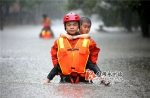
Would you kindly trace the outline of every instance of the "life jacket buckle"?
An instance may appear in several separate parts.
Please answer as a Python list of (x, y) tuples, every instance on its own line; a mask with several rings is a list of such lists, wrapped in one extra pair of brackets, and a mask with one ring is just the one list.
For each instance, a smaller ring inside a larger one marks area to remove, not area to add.
[(67, 49), (67, 51), (73, 51), (77, 50), (78, 51), (80, 49), (76, 48), (69, 48), (71, 49)]
[(76, 69), (73, 67), (71, 67), (71, 69)]

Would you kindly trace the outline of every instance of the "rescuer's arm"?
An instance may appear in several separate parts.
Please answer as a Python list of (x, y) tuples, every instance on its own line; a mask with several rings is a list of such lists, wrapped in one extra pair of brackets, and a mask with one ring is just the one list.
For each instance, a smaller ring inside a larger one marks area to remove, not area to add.
[(96, 44), (94, 40), (90, 39), (89, 49), (90, 53), (89, 58), (93, 63), (96, 63), (98, 59), (98, 54), (100, 50), (100, 49)]
[(55, 44), (51, 47), (50, 55), (51, 54), (52, 61), (54, 66), (57, 64), (58, 64), (57, 51), (58, 51), (57, 40), (53, 43)]

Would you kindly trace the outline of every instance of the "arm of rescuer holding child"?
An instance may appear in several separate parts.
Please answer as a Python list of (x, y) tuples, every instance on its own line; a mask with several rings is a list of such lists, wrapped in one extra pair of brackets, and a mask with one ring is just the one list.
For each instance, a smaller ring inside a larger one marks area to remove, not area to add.
[(91, 38), (89, 34), (84, 34), (73, 36), (70, 35), (66, 33), (62, 33), (61, 32), (60, 37), (65, 37), (69, 39), (70, 40), (80, 38)]

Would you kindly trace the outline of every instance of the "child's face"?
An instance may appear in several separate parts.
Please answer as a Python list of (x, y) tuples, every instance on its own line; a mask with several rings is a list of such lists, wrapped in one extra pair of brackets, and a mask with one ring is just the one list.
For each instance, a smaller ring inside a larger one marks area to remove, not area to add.
[(89, 23), (83, 22), (80, 28), (80, 34), (85, 34), (89, 33), (91, 26), (91, 24)]
[(78, 28), (78, 22), (76, 21), (69, 21), (71, 22), (67, 22), (66, 25), (66, 31), (70, 34), (75, 34), (77, 32)]

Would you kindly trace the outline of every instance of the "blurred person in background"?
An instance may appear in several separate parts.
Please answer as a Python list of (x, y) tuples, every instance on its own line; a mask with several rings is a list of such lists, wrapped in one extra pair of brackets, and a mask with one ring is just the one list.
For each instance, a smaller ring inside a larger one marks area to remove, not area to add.
[(51, 37), (54, 37), (54, 35), (51, 29), (51, 19), (45, 14), (43, 14), (43, 16), (42, 21), (41, 21), (44, 27), (43, 28), (40, 34), (40, 37), (42, 37), (42, 34), (43, 30), (49, 30), (51, 34)]

